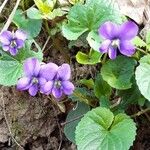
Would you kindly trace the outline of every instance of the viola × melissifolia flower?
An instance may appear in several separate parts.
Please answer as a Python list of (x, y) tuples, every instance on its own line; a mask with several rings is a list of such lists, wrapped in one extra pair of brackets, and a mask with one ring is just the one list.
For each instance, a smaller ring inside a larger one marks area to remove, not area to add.
[(2, 34), (0, 36), (0, 42), (2, 43), (2, 47), (4, 51), (9, 51), (12, 56), (13, 54), (13, 56), (17, 54), (18, 53), (18, 49), (22, 48), (24, 45), (25, 40), (27, 39), (27, 35), (24, 31), (20, 30), (18, 30), (14, 33), (15, 32), (6, 31), (2, 32)]
[(117, 55), (117, 53), (120, 53), (126, 56), (132, 56), (135, 52), (135, 47), (131, 42), (131, 41), (138, 33), (138, 26), (133, 22), (129, 21), (122, 24), (123, 25), (118, 25), (111, 22), (107, 22), (102, 25), (99, 29), (99, 35), (100, 35), (105, 39), (100, 48), (100, 52), (103, 53), (108, 53), (108, 54), (111, 59), (115, 59)]
[(60, 98), (63, 94), (70, 95), (72, 94), (74, 89), (74, 85), (69, 81), (71, 76), (71, 70), (69, 65), (67, 64), (62, 64), (59, 68), (56, 64), (52, 63), (48, 63), (48, 64), (42, 66), (41, 68), (40, 75), (46, 79), (48, 81), (42, 86), (41, 87), (41, 92), (48, 95), (48, 94), (52, 93), (53, 94), (55, 98)]
[(33, 96), (35, 96), (40, 88), (40, 86), (46, 82), (46, 80), (45, 79), (41, 77), (39, 73), (40, 73), (41, 66), (38, 60), (39, 59), (33, 58), (29, 58), (25, 61), (24, 66), (24, 74), (25, 76), (18, 80), (17, 87), (17, 89), (22, 91), (23, 90), (28, 90), (30, 95)]

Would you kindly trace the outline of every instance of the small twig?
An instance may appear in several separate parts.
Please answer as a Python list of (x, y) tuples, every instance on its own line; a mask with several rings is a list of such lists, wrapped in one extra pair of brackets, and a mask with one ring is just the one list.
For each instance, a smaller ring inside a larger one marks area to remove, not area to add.
[(61, 123), (61, 126), (63, 126), (77, 120), (83, 117), (85, 115), (80, 115), (82, 116), (79, 116), (71, 120), (67, 121), (63, 123)]
[(146, 112), (150, 111), (150, 108), (146, 108), (146, 109), (140, 111), (130, 116), (134, 118), (135, 117), (137, 117), (141, 115), (146, 113)]
[(5, 108), (5, 102), (3, 98), (3, 93), (1, 97), (1, 98), (3, 105), (3, 112), (6, 123), (7, 127), (11, 137), (18, 146), (22, 149), (24, 149), (17, 141), (14, 137), (11, 131), (11, 128), (10, 128), (8, 120), (6, 115)]
[(4, 0), (4, 1), (0, 7), (0, 15), (2, 11), (8, 1), (9, 0)]
[(18, 7), (21, 0), (17, 0), (16, 4), (15, 4), (14, 8), (9, 16), (9, 17), (6, 23), (0, 33), (0, 35), (3, 31), (7, 30), (10, 25), (12, 21), (16, 11)]
[(42, 49), (42, 53), (44, 51), (50, 39), (50, 37), (49, 35)]

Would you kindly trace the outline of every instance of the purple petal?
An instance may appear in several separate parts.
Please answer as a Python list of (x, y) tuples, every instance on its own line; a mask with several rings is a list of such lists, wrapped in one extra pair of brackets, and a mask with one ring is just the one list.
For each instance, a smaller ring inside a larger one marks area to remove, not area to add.
[(129, 21), (125, 23), (120, 26), (120, 39), (123, 40), (130, 40), (135, 37), (138, 33), (138, 26), (133, 22)]
[(62, 95), (62, 90), (59, 88), (55, 88), (55, 86), (52, 90), (52, 93), (55, 98), (60, 98)]
[(29, 58), (25, 61), (24, 66), (24, 71), (26, 76), (37, 76), (39, 74), (40, 68), (40, 64), (38, 60), (39, 59), (33, 58)]
[(3, 34), (0, 35), (0, 39), (1, 43), (6, 44), (4, 45), (9, 45), (13, 37), (11, 32), (9, 31), (5, 31), (1, 33)]
[(9, 49), (10, 54), (14, 56), (18, 53), (18, 49), (15, 47), (12, 48), (11, 46)]
[(67, 95), (71, 95), (72, 94), (74, 89), (75, 89), (74, 85), (69, 81), (64, 81), (62, 82), (63, 92)]
[(16, 40), (17, 48), (21, 49), (19, 48), (22, 48), (24, 45), (24, 41), (19, 39)]
[(18, 80), (17, 87), (18, 90), (26, 90), (30, 87), (31, 79), (27, 77), (22, 77), (24, 78), (21, 78)]
[(110, 40), (106, 40), (102, 42), (100, 49), (99, 49), (101, 53), (107, 53), (108, 50), (111, 43), (111, 41)]
[(106, 39), (110, 39), (110, 40), (118, 36), (119, 29), (118, 25), (115, 24), (111, 22), (108, 22), (104, 23), (104, 24), (100, 26), (99, 31), (99, 35), (100, 35)]
[(121, 41), (120, 45), (120, 49), (119, 49), (121, 54), (128, 56), (132, 56), (135, 52), (135, 46), (129, 41)]
[(117, 55), (117, 48), (111, 47), (110, 47), (108, 51), (109, 58), (111, 59), (115, 59)]
[(47, 95), (49, 95), (51, 93), (54, 83), (53, 81), (49, 81), (44, 85), (42, 86), (40, 90), (42, 94), (43, 93)]
[(27, 33), (25, 31), (21, 30), (17, 30), (15, 33), (15, 37), (18, 39), (20, 39), (24, 41), (27, 39)]
[(37, 94), (38, 90), (38, 84), (33, 84), (29, 89), (29, 93), (31, 96), (35, 96)]
[(8, 51), (10, 47), (11, 46), (6, 45), (2, 45), (2, 47), (4, 51)]
[(57, 73), (58, 77), (59, 78), (64, 81), (65, 80), (69, 80), (71, 76), (71, 72), (70, 65), (68, 64), (63, 64), (59, 67), (58, 71), (58, 75)]
[(46, 82), (47, 82), (45, 78), (40, 77), (39, 79), (38, 77), (38, 82), (41, 87), (43, 85), (46, 84)]
[(41, 66), (40, 74), (39, 72), (40, 77), (45, 78), (47, 80), (53, 80), (57, 72), (58, 68), (58, 66), (56, 64), (52, 63), (47, 63), (49, 64), (45, 64)]

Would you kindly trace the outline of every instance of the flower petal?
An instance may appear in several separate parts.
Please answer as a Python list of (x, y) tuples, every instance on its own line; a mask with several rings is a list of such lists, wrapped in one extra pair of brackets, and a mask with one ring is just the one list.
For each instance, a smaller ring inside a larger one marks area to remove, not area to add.
[(120, 39), (123, 40), (130, 40), (135, 37), (138, 33), (138, 27), (134, 22), (130, 21), (129, 21), (127, 22), (126, 22), (120, 26)]
[(74, 85), (69, 81), (64, 81), (62, 82), (63, 92), (67, 95), (71, 95), (72, 94), (74, 89), (75, 89)]
[(18, 49), (14, 47), (15, 48), (10, 47), (9, 50), (10, 54), (14, 56), (18, 53)]
[(41, 87), (43, 85), (46, 84), (46, 82), (47, 82), (45, 78), (40, 77), (39, 79), (38, 77), (38, 82)]
[(10, 46), (8, 45), (2, 45), (3, 50), (5, 51), (9, 51)]
[(26, 90), (30, 87), (31, 79), (27, 77), (22, 77), (24, 78), (21, 78), (18, 80), (17, 87), (18, 90)]
[(0, 40), (2, 44), (9, 45), (13, 37), (11, 32), (9, 31), (5, 31), (1, 33), (3, 34), (0, 35)]
[(71, 69), (69, 64), (62, 64), (59, 68), (58, 70), (57, 77), (63, 81), (65, 80), (69, 80), (71, 76)]
[(43, 93), (47, 95), (49, 95), (51, 93), (54, 83), (53, 81), (48, 81), (45, 85), (41, 86), (41, 90), (40, 88), (41, 93)]
[(62, 89), (58, 88), (53, 87), (55, 88), (52, 89), (52, 93), (55, 98), (60, 98), (62, 95)]
[(132, 56), (135, 52), (135, 46), (129, 41), (121, 41), (120, 45), (120, 49), (119, 49), (121, 54), (128, 56)]
[(27, 39), (27, 33), (24, 31), (19, 29), (19, 31), (18, 29), (15, 33), (15, 37), (18, 39), (20, 39), (24, 41)]
[(111, 47), (110, 47), (108, 51), (108, 56), (109, 54), (110, 59), (115, 59), (117, 55), (117, 48)]
[(24, 45), (24, 41), (19, 39), (16, 40), (17, 48), (21, 49), (19, 48), (22, 48)]
[(53, 80), (56, 75), (58, 68), (58, 66), (56, 64), (52, 63), (47, 63), (49, 64), (45, 64), (41, 66), (40, 73), (39, 72), (40, 77), (45, 78), (47, 81), (52, 80)]
[(29, 89), (29, 93), (31, 96), (35, 96), (37, 94), (38, 90), (38, 84), (33, 84)]
[(29, 58), (25, 61), (24, 66), (24, 71), (26, 76), (35, 76), (35, 77), (39, 74), (40, 68), (40, 64), (37, 58)]
[(118, 36), (119, 30), (119, 26), (118, 25), (108, 21), (109, 22), (106, 22), (102, 25), (100, 26), (99, 31), (99, 35), (105, 38), (106, 39), (110, 39), (111, 40)]
[(111, 43), (111, 41), (110, 40), (106, 40), (102, 42), (100, 49), (99, 49), (101, 53), (107, 53), (108, 50)]

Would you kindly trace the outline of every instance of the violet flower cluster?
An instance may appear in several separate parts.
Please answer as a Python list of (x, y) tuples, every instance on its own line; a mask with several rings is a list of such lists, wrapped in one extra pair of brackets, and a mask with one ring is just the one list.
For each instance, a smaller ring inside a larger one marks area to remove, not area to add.
[(129, 21), (122, 24), (123, 25), (118, 25), (111, 22), (107, 22), (102, 25), (99, 29), (99, 35), (103, 37), (105, 40), (103, 41), (101, 46), (99, 50), (100, 50), (101, 53), (108, 53), (108, 55), (110, 58), (111, 59), (115, 59), (118, 53), (120, 53), (126, 56), (132, 56), (135, 52), (135, 47), (131, 42), (131, 41), (138, 33), (138, 26), (133, 22)]
[(52, 93), (55, 98), (60, 98), (63, 94), (67, 95), (71, 95), (72, 94), (74, 89), (74, 86), (71, 81), (70, 83), (71, 74), (71, 70), (69, 65), (67, 64), (63, 64), (60, 66), (55, 65), (57, 64), (52, 63), (44, 64), (40, 64), (37, 58), (30, 58), (26, 60), (24, 64), (24, 77), (18, 80), (17, 87), (17, 89), (22, 90), (28, 90), (30, 95), (34, 97), (37, 93), (39, 91), (44, 94), (48, 95)]
[(18, 30), (15, 32), (6, 31), (2, 32), (2, 34), (0, 36), (0, 41), (2, 45), (3, 50), (5, 51), (9, 51), (11, 55), (15, 56), (18, 52), (18, 50), (24, 46), (24, 43), (27, 38), (27, 34), (22, 30)]

